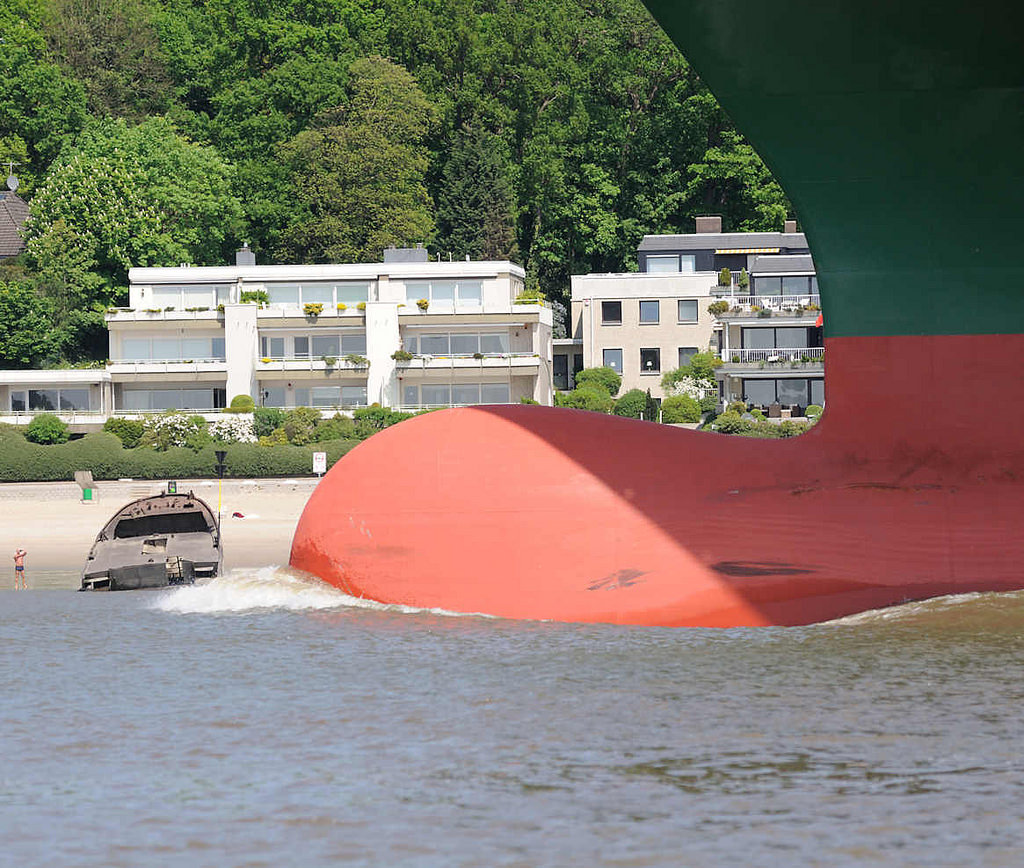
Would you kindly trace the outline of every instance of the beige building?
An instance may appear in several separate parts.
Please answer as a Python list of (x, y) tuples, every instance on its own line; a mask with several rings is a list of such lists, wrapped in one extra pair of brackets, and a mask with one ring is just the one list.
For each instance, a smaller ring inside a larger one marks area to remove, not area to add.
[(555, 340), (553, 363), (555, 387), (563, 390), (573, 388), (573, 376), (582, 368), (609, 366), (622, 376), (620, 394), (635, 388), (650, 392), (653, 397), (662, 399), (661, 378), (664, 373), (686, 364), (693, 354), (718, 348), (715, 339), (716, 318), (708, 310), (716, 280), (714, 273), (676, 273), (589, 274), (572, 277), (571, 322), (570, 338)]

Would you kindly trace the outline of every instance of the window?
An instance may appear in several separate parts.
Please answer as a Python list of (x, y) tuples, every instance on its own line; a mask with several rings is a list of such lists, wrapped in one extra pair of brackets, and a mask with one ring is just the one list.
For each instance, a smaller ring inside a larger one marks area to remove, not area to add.
[(698, 303), (696, 299), (682, 299), (678, 301), (678, 322), (698, 322)]
[(509, 350), (509, 335), (507, 333), (481, 334), (480, 339), (480, 351), (484, 353), (507, 353)]
[(294, 338), (294, 356), (297, 358), (309, 358), (309, 338), (305, 336), (298, 336)]
[(640, 368), (641, 374), (645, 374), (660, 373), (660, 348), (641, 348), (640, 353)]
[(617, 373), (621, 375), (623, 370), (623, 353), (622, 349), (604, 349), (602, 362), (604, 366), (612, 368)]
[(285, 407), (285, 387), (274, 387), (267, 387), (263, 388), (261, 393), (262, 405), (268, 407)]
[(22, 390), (20, 391), (12, 391), (10, 398), (12, 412), (24, 412), (26, 409), (26, 391)]
[(367, 390), (365, 386), (342, 386), (341, 391), (341, 401), (343, 406), (349, 407), (358, 406), (363, 407), (367, 406)]
[(311, 347), (313, 358), (319, 358), (323, 356), (329, 356), (338, 357), (340, 350), (339, 335), (316, 335), (311, 338)]
[(29, 409), (35, 411), (54, 411), (58, 409), (59, 399), (59, 392), (55, 389), (33, 389), (29, 391)]
[(453, 384), (451, 396), (453, 405), (471, 405), (479, 403), (480, 395), (480, 389), (478, 384)]
[(277, 306), (298, 306), (300, 295), (299, 286), (292, 284), (271, 284), (267, 286), (268, 297), (270, 304)]
[(761, 406), (766, 406), (775, 402), (775, 380), (743, 380), (743, 398), (746, 403)]
[(553, 357), (553, 384), (556, 389), (563, 390), (568, 390), (568, 356), (563, 354), (555, 354)]
[(264, 358), (280, 359), (284, 358), (284, 337), (264, 337), (261, 337), (261, 353)]
[(125, 389), (122, 398), (125, 410), (164, 410), (168, 409), (185, 410), (204, 410), (219, 409), (225, 407), (225, 389), (203, 389), (169, 388), (167, 389)]
[(648, 255), (646, 259), (646, 273), (678, 273), (680, 269), (679, 255)]
[(743, 381), (743, 393), (745, 402), (764, 407), (776, 402), (784, 406), (792, 406), (797, 405), (805, 407), (811, 404), (824, 405), (824, 380), (820, 378), (801, 378), (783, 379), (752, 379)]
[(433, 305), (450, 307), (455, 304), (465, 307), (482, 307), (482, 281), (467, 280), (465, 281), (431, 281), (409, 282), (405, 284), (407, 306), (413, 305), (420, 299), (426, 299)]
[(781, 295), (781, 277), (759, 277), (753, 279), (754, 289), (754, 294), (758, 296), (776, 296)]
[(804, 276), (786, 276), (782, 278), (782, 294), (785, 296), (800, 296), (809, 294), (809, 284), (808, 277)]
[(510, 402), (510, 389), (508, 383), (484, 383), (480, 385), (481, 395), (480, 401), (484, 404), (501, 404)]
[(698, 347), (678, 347), (678, 367), (683, 367), (688, 365), (693, 356), (698, 353)]
[(810, 379), (810, 403), (820, 406), (824, 406), (825, 402), (824, 379), (818, 378)]
[(622, 320), (622, 305), (621, 301), (604, 301), (601, 303), (602, 311), (602, 324), (621, 324)]
[(642, 324), (658, 323), (660, 318), (660, 303), (656, 300), (641, 300), (639, 303), (639, 322)]
[(177, 361), (224, 360), (225, 354), (224, 337), (179, 338), (125, 338), (122, 342), (122, 361), (142, 361), (146, 360), (167, 361)]
[(310, 389), (311, 406), (320, 408), (336, 406), (340, 404), (340, 387), (336, 386), (315, 386)]
[(427, 334), (420, 336), (420, 353), (427, 355), (448, 355), (450, 351), (450, 336), (447, 334), (434, 335)]
[(469, 281), (458, 283), (458, 301), (460, 305), (478, 307), (482, 305), (482, 283)]
[(451, 334), (451, 350), (453, 354), (470, 355), (480, 352), (480, 342), (478, 334)]
[(341, 339), (341, 350), (342, 354), (354, 354), (365, 355), (367, 347), (366, 341), (366, 337), (364, 333), (352, 333), (350, 334), (342, 334)]
[(423, 385), (421, 388), (422, 404), (425, 406), (449, 406), (451, 396), (450, 387), (447, 385)]
[(333, 297), (333, 286), (328, 284), (312, 284), (310, 285), (302, 285), (300, 288), (302, 304), (313, 303), (319, 303), (328, 308), (334, 304)]

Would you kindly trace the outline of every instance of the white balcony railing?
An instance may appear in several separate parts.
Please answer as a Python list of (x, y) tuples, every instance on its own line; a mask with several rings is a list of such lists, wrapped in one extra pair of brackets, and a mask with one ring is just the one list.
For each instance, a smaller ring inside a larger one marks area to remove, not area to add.
[(207, 371), (223, 371), (226, 367), (226, 360), (222, 358), (198, 358), (196, 359), (112, 359), (108, 361), (107, 370), (113, 373), (181, 373)]
[(824, 347), (807, 347), (801, 348), (734, 349), (723, 350), (721, 354), (724, 363), (748, 364), (792, 362), (821, 362), (824, 358)]
[(396, 367), (407, 370), (431, 370), (461, 368), (487, 368), (530, 367), (539, 364), (539, 355), (532, 353), (518, 352), (520, 353), (500, 353), (476, 355), (466, 354), (433, 355), (427, 354), (419, 355), (410, 360), (396, 361)]
[(820, 296), (816, 294), (807, 294), (803, 295), (772, 295), (768, 296), (754, 295), (721, 295), (718, 300), (723, 301), (729, 304), (729, 309), (723, 316), (731, 314), (751, 315), (763, 311), (769, 311), (773, 313), (791, 313), (795, 315), (803, 313), (816, 314), (820, 309)]

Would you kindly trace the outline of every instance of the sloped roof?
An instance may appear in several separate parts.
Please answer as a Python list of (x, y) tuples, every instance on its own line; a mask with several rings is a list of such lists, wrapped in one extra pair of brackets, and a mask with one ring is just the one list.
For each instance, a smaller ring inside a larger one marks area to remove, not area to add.
[(25, 245), (19, 233), (29, 214), (29, 207), (27, 203), (13, 192), (3, 189), (0, 193), (0, 259), (14, 256), (21, 252)]

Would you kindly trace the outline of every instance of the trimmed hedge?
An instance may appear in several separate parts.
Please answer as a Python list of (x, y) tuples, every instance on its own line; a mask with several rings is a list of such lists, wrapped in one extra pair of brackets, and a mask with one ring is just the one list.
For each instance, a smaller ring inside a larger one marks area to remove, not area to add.
[[(197, 451), (178, 446), (160, 452), (148, 447), (124, 449), (118, 437), (109, 433), (97, 432), (63, 444), (45, 446), (29, 443), (20, 433), (0, 428), (0, 482), (71, 481), (76, 470), (90, 470), (96, 480), (126, 478), (141, 479), (216, 478), (214, 445), (210, 444)], [(217, 444), (216, 448), (227, 449), (227, 478), (241, 478), (312, 475), (312, 452), (325, 451), (329, 467), (358, 444), (359, 440), (335, 440), (308, 446), (280, 446), (268, 448), (250, 444)]]

